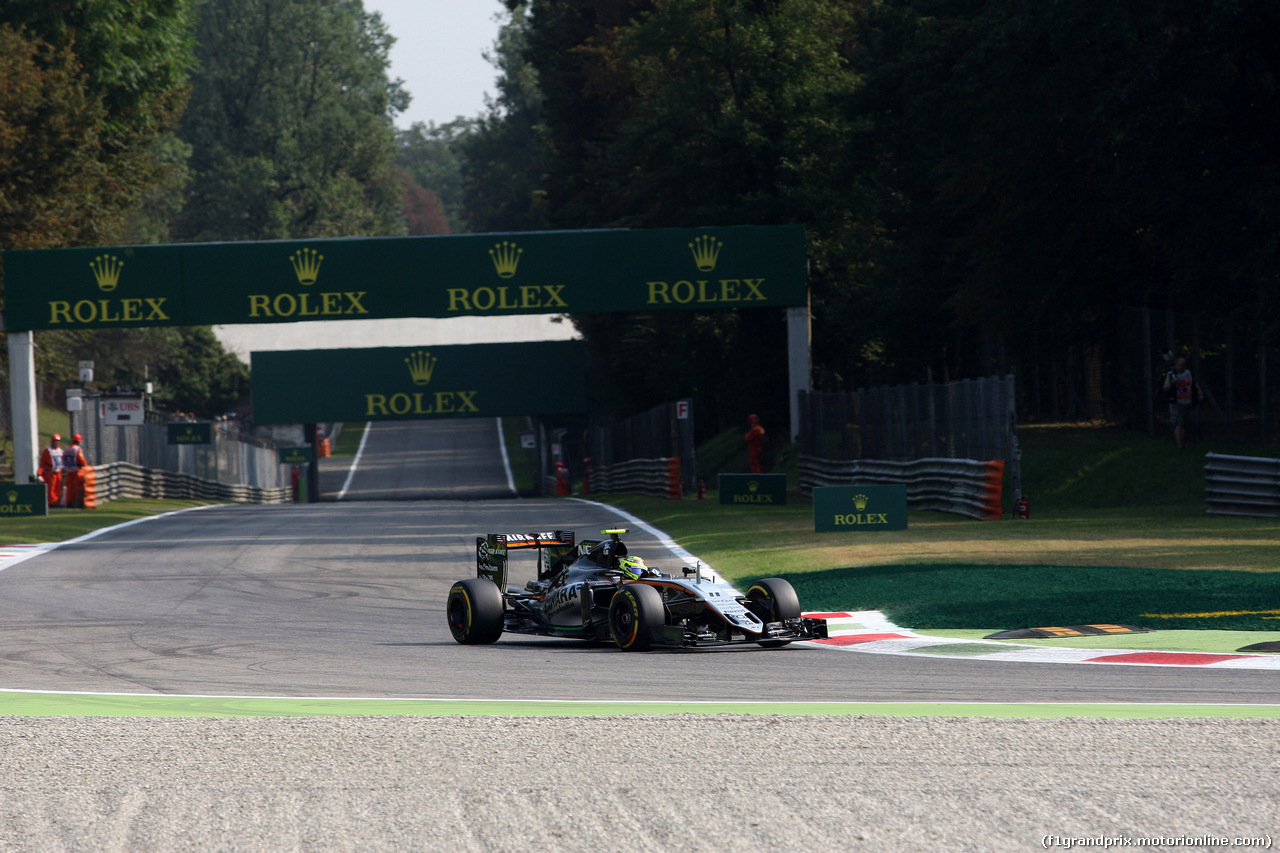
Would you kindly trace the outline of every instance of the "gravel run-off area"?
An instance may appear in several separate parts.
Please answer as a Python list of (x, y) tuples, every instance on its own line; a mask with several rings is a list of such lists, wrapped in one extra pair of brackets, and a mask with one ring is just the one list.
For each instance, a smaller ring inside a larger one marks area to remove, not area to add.
[[(530, 851), (939, 851), (1064, 849), (1067, 839), (1126, 839), (1131, 850), (1146, 838), (1270, 838), (1280, 832), (1280, 719), (1021, 719), (859, 716), (637, 715), (586, 717), (411, 717), (184, 718), (0, 717), (0, 850), (7, 851)], [(1185, 843), (1174, 849), (1225, 849)]]

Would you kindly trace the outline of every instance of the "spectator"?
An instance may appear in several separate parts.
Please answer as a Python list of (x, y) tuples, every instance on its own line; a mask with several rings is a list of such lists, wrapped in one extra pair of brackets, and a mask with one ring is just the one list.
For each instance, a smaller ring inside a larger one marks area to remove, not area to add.
[(61, 505), (62, 496), (63, 464), (63, 455), (64, 451), (61, 445), (61, 435), (56, 433), (51, 436), (50, 445), (42, 451), (39, 463), (38, 474), (45, 483), (47, 489), (48, 503), (50, 507)]
[(762, 473), (762, 455), (765, 432), (764, 428), (760, 425), (758, 416), (752, 413), (748, 418), (749, 429), (743, 438), (747, 448), (749, 469), (749, 473)]
[(1185, 357), (1178, 357), (1173, 368), (1166, 373), (1163, 388), (1168, 396), (1170, 418), (1176, 444), (1180, 449), (1187, 445), (1187, 427), (1194, 409), (1203, 399), (1203, 390), (1195, 380), (1189, 368)]

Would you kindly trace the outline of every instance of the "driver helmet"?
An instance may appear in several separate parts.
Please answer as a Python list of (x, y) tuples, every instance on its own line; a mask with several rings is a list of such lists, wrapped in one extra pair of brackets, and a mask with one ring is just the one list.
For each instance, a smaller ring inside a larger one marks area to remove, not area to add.
[(638, 557), (624, 557), (619, 560), (618, 566), (626, 579), (633, 580), (638, 579), (651, 573), (651, 570), (647, 567), (642, 559)]

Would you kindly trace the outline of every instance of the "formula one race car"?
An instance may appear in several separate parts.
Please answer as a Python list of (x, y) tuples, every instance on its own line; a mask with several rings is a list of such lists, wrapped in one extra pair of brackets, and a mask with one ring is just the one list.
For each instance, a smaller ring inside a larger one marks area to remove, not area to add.
[[(666, 574), (630, 555), (620, 537), (626, 529), (605, 529), (607, 539), (575, 541), (574, 532), (561, 530), (523, 534), (491, 534), (477, 538), (477, 576), (454, 583), (447, 598), (447, 620), (453, 637), (461, 644), (493, 644), (503, 632), (612, 641), (625, 651), (750, 643), (774, 649), (798, 640), (826, 638), (826, 621), (802, 617), (797, 595), (789, 582), (775, 577), (754, 582), (745, 594), (700, 565), (682, 568), (681, 578)], [(509, 552), (525, 549), (537, 550), (537, 575), (522, 588), (507, 586)]]

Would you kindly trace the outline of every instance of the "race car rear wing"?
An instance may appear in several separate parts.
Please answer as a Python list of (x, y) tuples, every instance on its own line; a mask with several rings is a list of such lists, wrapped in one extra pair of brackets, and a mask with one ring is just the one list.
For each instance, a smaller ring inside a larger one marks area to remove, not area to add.
[(576, 557), (575, 536), (572, 531), (553, 530), (539, 533), (495, 533), (476, 537), (477, 577), (490, 579), (502, 590), (507, 590), (508, 553), (513, 550), (536, 549), (538, 561), (537, 566), (537, 579), (544, 579), (559, 569), (563, 563), (570, 562)]

